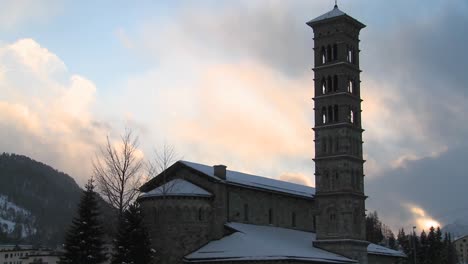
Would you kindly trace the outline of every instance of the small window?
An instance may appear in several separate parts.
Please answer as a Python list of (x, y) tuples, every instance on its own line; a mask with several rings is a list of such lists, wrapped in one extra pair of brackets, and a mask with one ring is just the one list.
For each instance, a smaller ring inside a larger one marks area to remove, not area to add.
[(338, 58), (338, 49), (337, 44), (334, 44), (333, 47), (333, 60), (337, 60)]
[(333, 61), (332, 60), (332, 50), (330, 45), (328, 45), (327, 48), (327, 62)]
[(327, 115), (329, 118), (329, 122), (332, 122), (333, 120), (333, 111), (332, 106), (329, 106), (328, 109), (328, 115)]
[(199, 221), (203, 221), (203, 212), (202, 208), (199, 208), (198, 213), (198, 219)]
[(354, 111), (352, 110), (350, 110), (350, 123), (354, 123), (355, 122)]
[(334, 108), (334, 121), (337, 122), (338, 122), (339, 116), (338, 105), (335, 105)]
[(334, 92), (338, 91), (338, 76), (336, 75), (334, 75), (333, 82), (333, 91), (336, 91)]
[(326, 84), (327, 86), (326, 79), (325, 78), (322, 78), (322, 94), (326, 94)]

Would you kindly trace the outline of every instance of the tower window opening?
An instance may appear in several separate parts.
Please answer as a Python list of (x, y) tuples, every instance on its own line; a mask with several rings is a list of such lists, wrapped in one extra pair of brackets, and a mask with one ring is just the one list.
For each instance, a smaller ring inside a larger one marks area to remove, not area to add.
[(332, 106), (329, 106), (328, 109), (328, 116), (329, 120), (327, 121), (332, 122), (333, 120), (333, 111)]
[(333, 83), (332, 85), (332, 80), (331, 76), (328, 76), (327, 81), (327, 93), (331, 91), (332, 91), (332, 87)]
[(325, 64), (326, 62), (326, 51), (324, 47), (322, 47), (322, 52), (321, 50), (322, 56), (322, 64)]
[(338, 105), (334, 105), (334, 121), (337, 122), (339, 118), (339, 116)]
[(337, 44), (334, 44), (333, 47), (333, 60), (337, 60), (338, 58), (338, 49)]
[(292, 227), (296, 227), (296, 214), (294, 211), (292, 214)]
[(324, 78), (322, 78), (322, 94), (326, 94), (326, 79)]
[(269, 224), (271, 225), (273, 222), (273, 211), (270, 207), (269, 212)]
[(354, 59), (353, 49), (352, 48), (348, 46), (347, 59), (347, 60), (349, 63), (353, 63)]
[(333, 82), (333, 90), (335, 93), (338, 89), (338, 76), (336, 75), (334, 75)]
[(333, 138), (331, 137), (329, 137), (328, 152), (331, 153), (333, 152)]
[(332, 50), (330, 45), (328, 45), (327, 48), (327, 62), (333, 61), (332, 60)]
[(326, 113), (327, 113), (326, 107), (323, 107), (322, 110), (322, 124), (326, 124), (328, 122)]
[(350, 79), (348, 83), (348, 92), (352, 94), (354, 93), (354, 81)]
[(248, 208), (248, 204), (244, 204), (244, 221), (248, 221), (249, 212)]
[(350, 121), (349, 119), (350, 123), (354, 123), (355, 119), (354, 115), (354, 111), (352, 110), (350, 110)]

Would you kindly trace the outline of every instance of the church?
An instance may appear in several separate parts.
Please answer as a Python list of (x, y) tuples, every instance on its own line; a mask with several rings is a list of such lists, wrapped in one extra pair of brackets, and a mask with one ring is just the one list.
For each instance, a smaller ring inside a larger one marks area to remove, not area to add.
[(359, 51), (359, 32), (365, 25), (343, 12), (336, 5), (332, 10), (308, 22), (314, 33), (315, 75), (314, 105), (315, 117), (315, 188), (231, 170), (224, 165), (207, 165), (186, 161), (178, 161), (141, 187), (142, 194), (139, 199), (153, 246), (157, 253), (157, 263), (171, 264), (188, 263), (212, 264), (243, 263), (271, 264), (284, 263), (347, 263), (374, 264), (401, 263), (407, 257), (402, 253), (365, 241), (365, 203), (362, 140), (360, 83)]

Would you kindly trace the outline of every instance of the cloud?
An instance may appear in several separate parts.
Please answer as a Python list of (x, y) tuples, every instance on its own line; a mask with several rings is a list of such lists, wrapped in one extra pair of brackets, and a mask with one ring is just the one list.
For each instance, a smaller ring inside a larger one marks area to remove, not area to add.
[(312, 180), (307, 176), (303, 174), (299, 173), (285, 173), (280, 176), (279, 179), (280, 180), (291, 182), (295, 183), (309, 186), (313, 186)]
[(0, 10), (0, 29), (7, 30), (11, 30), (18, 27), (28, 23), (35, 22), (33, 23), (41, 22), (49, 20), (52, 16), (56, 15), (62, 7), (62, 3), (60, 1), (52, 0), (18, 0), (12, 1), (2, 0), (0, 2), (0, 6), (3, 6)]
[(64, 62), (51, 52), (32, 39), (21, 39), (13, 43), (0, 46), (0, 67), (4, 71), (0, 78), (0, 137), (4, 139), (0, 144), (2, 151), (11, 152), (27, 155), (53, 166), (74, 176), (82, 184), (90, 173), (90, 158), (94, 152), (95, 147), (105, 136), (106, 130), (95, 121), (90, 107), (94, 104), (96, 89), (94, 83), (80, 75), (70, 74), (67, 70)]

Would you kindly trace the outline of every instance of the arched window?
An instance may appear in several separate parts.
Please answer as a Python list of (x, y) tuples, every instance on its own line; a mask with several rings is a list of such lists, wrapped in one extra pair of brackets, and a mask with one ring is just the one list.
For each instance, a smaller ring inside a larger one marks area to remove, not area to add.
[(328, 76), (327, 81), (327, 93), (332, 91), (332, 86), (333, 84), (331, 76)]
[(328, 122), (326, 112), (327, 112), (326, 107), (323, 107), (322, 110), (322, 124), (326, 124)]
[(325, 78), (322, 78), (322, 94), (326, 94), (326, 87), (327, 89), (326, 84), (327, 86), (326, 79)]
[(332, 52), (331, 47), (329, 44), (327, 47), (327, 62), (333, 61), (332, 60)]
[(244, 204), (244, 221), (248, 221), (249, 212), (248, 208), (248, 204)]
[(199, 208), (198, 213), (198, 219), (199, 221), (203, 221), (203, 212), (202, 208)]
[(334, 44), (333, 47), (333, 60), (337, 60), (338, 58), (338, 49), (337, 44)]
[(334, 121), (337, 122), (338, 122), (339, 118), (339, 116), (338, 105), (334, 105)]
[(296, 214), (294, 211), (292, 214), (292, 227), (296, 227)]
[(339, 151), (339, 137), (336, 137), (335, 140), (335, 152), (338, 153)]
[(349, 79), (348, 84), (348, 92), (352, 94), (354, 93), (354, 81), (351, 79)]
[(349, 46), (348, 45), (347, 60), (349, 63), (353, 63), (354, 59), (353, 48)]
[(354, 112), (353, 110), (350, 110), (350, 123), (354, 123), (355, 119)]
[(336, 91), (338, 90), (338, 76), (336, 75), (334, 75), (333, 84), (333, 91), (337, 92)]
[(333, 122), (333, 111), (332, 106), (328, 106), (328, 114), (327, 116), (329, 120), (328, 120), (329, 122)]
[(324, 186), (325, 184), (324, 188), (327, 189), (331, 186), (329, 186), (330, 181), (329, 177), (329, 173), (330, 172), (326, 171), (324, 173)]
[(273, 211), (270, 207), (269, 212), (269, 223), (270, 225), (273, 224)]
[(322, 52), (321, 50), (322, 56), (321, 55), (322, 58), (322, 64), (325, 64), (326, 62), (326, 52), (325, 47), (322, 47)]

